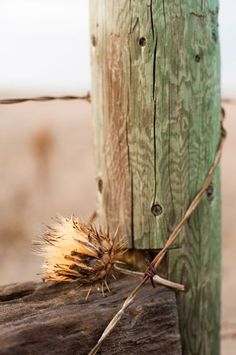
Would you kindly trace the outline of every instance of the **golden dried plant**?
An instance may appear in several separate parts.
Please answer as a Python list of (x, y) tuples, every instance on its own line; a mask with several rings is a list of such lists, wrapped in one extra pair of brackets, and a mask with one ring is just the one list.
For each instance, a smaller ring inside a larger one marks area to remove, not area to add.
[(68, 282), (73, 282), (77, 281), (79, 284), (92, 286), (99, 284), (103, 293), (104, 285), (109, 289), (107, 280), (110, 275), (114, 277), (113, 270), (114, 263), (118, 263), (125, 250), (125, 243), (118, 240), (117, 235), (118, 229), (113, 238), (108, 232), (98, 231), (95, 226), (82, 223), (78, 218), (74, 217), (69, 218), (59, 217), (52, 226), (48, 226), (40, 243), (40, 253), (45, 259), (43, 266), (44, 275), (43, 278), (45, 281)]

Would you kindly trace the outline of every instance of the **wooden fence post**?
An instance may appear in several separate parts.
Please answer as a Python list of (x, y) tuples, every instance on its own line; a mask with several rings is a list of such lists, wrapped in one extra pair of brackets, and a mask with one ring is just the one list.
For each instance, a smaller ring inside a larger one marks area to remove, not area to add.
[[(92, 69), (92, 97), (95, 151), (97, 168), (98, 208), (100, 223), (113, 231), (120, 225), (120, 235), (127, 235), (130, 248), (156, 250), (160, 249), (203, 182), (213, 161), (220, 137), (220, 111), (218, 13), (218, 0), (162, 0), (90, 0)], [(188, 292), (177, 297), (183, 350), (184, 355), (219, 355), (220, 283), (220, 208), (219, 169), (217, 169), (213, 182), (202, 202), (169, 252), (166, 261), (168, 274), (171, 279), (186, 284)]]

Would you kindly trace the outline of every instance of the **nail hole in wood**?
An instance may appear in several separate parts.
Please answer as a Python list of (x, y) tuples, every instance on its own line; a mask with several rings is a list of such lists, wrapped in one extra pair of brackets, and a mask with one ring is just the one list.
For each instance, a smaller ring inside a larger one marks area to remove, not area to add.
[(99, 178), (98, 181), (98, 189), (100, 193), (102, 193), (103, 187), (103, 182), (101, 178)]
[(91, 40), (93, 48), (94, 47), (96, 47), (97, 43), (95, 35), (92, 35)]
[(212, 201), (214, 197), (214, 189), (212, 184), (207, 188), (206, 192), (206, 196), (208, 201)]
[(212, 31), (212, 37), (215, 42), (217, 42), (217, 35), (216, 31)]
[(157, 204), (153, 204), (151, 208), (151, 211), (154, 216), (158, 216), (162, 214), (163, 210), (161, 206), (162, 205)]
[(195, 56), (195, 60), (198, 64), (200, 62), (201, 58), (199, 54), (196, 54)]
[(145, 37), (141, 37), (139, 40), (139, 44), (141, 47), (145, 47), (146, 45), (147, 40), (146, 39)]

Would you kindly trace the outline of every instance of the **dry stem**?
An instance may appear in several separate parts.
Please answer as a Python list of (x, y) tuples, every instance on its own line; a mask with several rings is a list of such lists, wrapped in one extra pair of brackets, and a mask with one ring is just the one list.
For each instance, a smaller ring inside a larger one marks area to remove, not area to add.
[[(179, 291), (185, 291), (185, 286), (181, 284), (173, 282), (159, 276), (159, 275), (156, 274), (153, 276), (153, 280), (156, 284), (160, 284), (167, 287), (175, 289)], [(121, 268), (116, 265), (115, 264), (114, 269), (123, 274), (131, 276), (138, 277), (142, 278), (145, 277), (145, 273), (129, 270), (125, 268)]]

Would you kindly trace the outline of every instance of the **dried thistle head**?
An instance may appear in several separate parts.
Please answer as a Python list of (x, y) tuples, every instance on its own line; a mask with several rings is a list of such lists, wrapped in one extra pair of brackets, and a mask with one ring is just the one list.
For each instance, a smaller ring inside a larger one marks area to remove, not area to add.
[(68, 218), (60, 217), (55, 222), (53, 226), (49, 226), (43, 237), (43, 241), (41, 243), (40, 254), (45, 257), (45, 261), (43, 265), (45, 281), (56, 281), (61, 282), (66, 281), (70, 282), (77, 281), (81, 284), (86, 285), (92, 285), (98, 283), (103, 285), (103, 281), (107, 285), (106, 279), (112, 272), (113, 265), (117, 262), (125, 251), (124, 247), (124, 243), (117, 240), (116, 235), (112, 238), (109, 234), (98, 231), (94, 226), (83, 224), (79, 219), (74, 217)]

